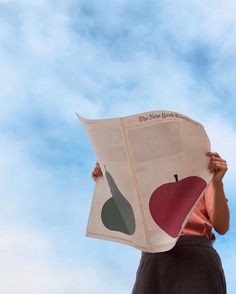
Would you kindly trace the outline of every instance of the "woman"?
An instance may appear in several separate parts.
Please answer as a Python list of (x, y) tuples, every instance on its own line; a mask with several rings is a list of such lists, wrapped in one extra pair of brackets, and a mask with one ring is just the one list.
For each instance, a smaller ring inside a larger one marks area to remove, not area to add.
[[(136, 276), (136, 280), (133, 289), (132, 294), (226, 294), (226, 284), (224, 272), (219, 254), (212, 245), (215, 240), (215, 236), (212, 231), (213, 227), (217, 233), (223, 235), (228, 231), (229, 227), (230, 214), (227, 202), (228, 200), (225, 196), (223, 185), (223, 178), (227, 170), (227, 164), (225, 160), (221, 158), (219, 154), (215, 152), (207, 152), (206, 154), (209, 158), (209, 162), (208, 169), (213, 175), (212, 179), (205, 191), (203, 196), (195, 207), (186, 225), (182, 230), (179, 238), (174, 247), (170, 250), (163, 252), (154, 253), (142, 252), (140, 261)], [(97, 162), (92, 174), (94, 180), (103, 175), (101, 169)]]

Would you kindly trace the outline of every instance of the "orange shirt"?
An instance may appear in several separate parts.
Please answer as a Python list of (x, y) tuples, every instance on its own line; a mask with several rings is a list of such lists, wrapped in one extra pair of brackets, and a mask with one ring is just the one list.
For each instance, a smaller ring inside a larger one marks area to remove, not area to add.
[[(181, 234), (182, 235), (206, 235), (208, 239), (210, 239), (212, 243), (216, 240), (215, 236), (212, 230), (213, 224), (212, 226), (211, 216), (213, 205), (213, 189), (212, 182), (210, 182), (206, 188), (204, 192), (204, 194), (197, 204), (184, 228), (182, 229)], [(228, 201), (227, 197), (226, 200)]]

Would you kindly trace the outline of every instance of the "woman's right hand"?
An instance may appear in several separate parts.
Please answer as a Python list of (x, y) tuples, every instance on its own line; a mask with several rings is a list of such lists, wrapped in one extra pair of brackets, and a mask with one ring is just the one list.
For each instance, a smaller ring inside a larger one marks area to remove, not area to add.
[(98, 162), (96, 162), (96, 165), (91, 175), (92, 175), (93, 180), (96, 181), (99, 176), (103, 176), (102, 171)]

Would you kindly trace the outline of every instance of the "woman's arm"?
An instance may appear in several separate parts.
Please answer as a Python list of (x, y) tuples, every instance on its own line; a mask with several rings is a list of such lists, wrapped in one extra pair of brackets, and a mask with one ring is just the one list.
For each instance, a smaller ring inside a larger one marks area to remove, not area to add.
[(213, 194), (214, 201), (213, 202), (213, 207), (211, 216), (211, 220), (214, 228), (216, 232), (222, 235), (226, 233), (229, 229), (230, 215), (229, 209), (224, 191), (223, 182), (223, 178), (227, 170), (227, 164), (225, 160), (220, 157), (218, 153), (214, 152), (207, 152), (206, 155), (210, 157), (210, 162), (208, 168), (210, 172), (214, 173), (212, 180)]

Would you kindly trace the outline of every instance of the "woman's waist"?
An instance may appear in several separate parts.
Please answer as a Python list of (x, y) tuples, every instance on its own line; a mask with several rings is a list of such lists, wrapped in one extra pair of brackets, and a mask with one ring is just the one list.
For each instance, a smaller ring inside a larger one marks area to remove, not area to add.
[(205, 235), (180, 235), (174, 247), (175, 248), (179, 246), (204, 246), (213, 248), (212, 241)]
[(212, 249), (215, 250), (212, 244), (211, 240), (208, 239), (207, 236), (193, 235), (180, 235), (176, 243), (172, 249), (162, 252), (157, 252), (151, 253), (142, 251), (142, 256), (148, 255), (163, 254), (177, 250), (178, 250), (178, 248), (189, 246), (194, 247), (207, 247)]

